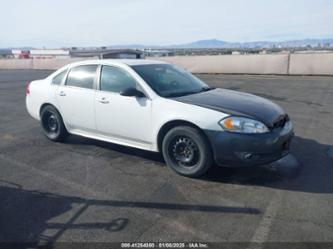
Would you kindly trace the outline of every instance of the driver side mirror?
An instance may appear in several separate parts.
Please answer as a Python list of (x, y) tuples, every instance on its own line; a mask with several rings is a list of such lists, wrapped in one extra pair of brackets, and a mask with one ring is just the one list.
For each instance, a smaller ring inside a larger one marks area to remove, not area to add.
[(131, 87), (130, 87), (128, 88), (127, 88), (120, 92), (120, 95), (130, 97), (136, 97), (141, 98), (145, 97), (145, 94), (135, 88)]

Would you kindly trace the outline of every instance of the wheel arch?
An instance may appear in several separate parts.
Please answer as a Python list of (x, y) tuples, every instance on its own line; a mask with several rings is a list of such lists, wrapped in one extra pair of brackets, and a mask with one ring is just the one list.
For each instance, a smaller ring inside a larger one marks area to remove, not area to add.
[(160, 153), (162, 150), (162, 143), (164, 138), (168, 131), (175, 127), (180, 126), (189, 126), (194, 128), (198, 130), (208, 142), (209, 146), (211, 146), (209, 140), (207, 136), (201, 128), (197, 125), (191, 122), (178, 119), (180, 120), (173, 120), (169, 121), (162, 126), (159, 130), (157, 137), (157, 148)]
[(45, 108), (47, 106), (51, 106), (58, 112), (61, 117), (65, 127), (68, 132), (69, 130), (69, 129), (66, 123), (66, 122), (63, 117), (61, 113), (57, 107), (51, 103), (47, 103), (49, 102), (42, 104), (39, 110), (40, 121), (42, 119), (41, 114), (41, 113), (44, 107)]
[(51, 106), (56, 109), (59, 114), (61, 115), (61, 114), (57, 107), (50, 103), (46, 103), (42, 104), (39, 110), (39, 115), (41, 119), (41, 113), (44, 107), (45, 108), (47, 106)]

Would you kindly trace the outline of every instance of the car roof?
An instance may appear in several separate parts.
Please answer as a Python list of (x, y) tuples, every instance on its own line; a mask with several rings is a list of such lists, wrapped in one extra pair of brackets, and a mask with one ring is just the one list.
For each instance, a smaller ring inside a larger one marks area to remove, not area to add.
[(107, 64), (115, 66), (128, 65), (126, 66), (142, 65), (163, 64), (168, 64), (167, 62), (161, 61), (150, 60), (142, 59), (96, 59), (94, 60), (87, 60), (77, 61), (64, 66), (59, 69), (50, 75), (49, 74), (48, 78), (52, 78), (60, 72), (58, 71), (67, 70), (68, 68), (72, 68), (77, 66), (93, 64), (98, 65), (103, 64)]
[(101, 64), (122, 65), (134, 66), (135, 65), (140, 65), (159, 64), (167, 64), (167, 62), (151, 60), (139, 59), (101, 59), (99, 60), (85, 60), (77, 62), (70, 64), (73, 66), (79, 65), (96, 64)]
[[(151, 60), (139, 59), (114, 59), (116, 60), (111, 60), (109, 61), (116, 62), (117, 62), (129, 65), (131, 66), (136, 65), (140, 65), (157, 64), (166, 64), (166, 62), (160, 61)], [(104, 60), (107, 61), (109, 60)]]

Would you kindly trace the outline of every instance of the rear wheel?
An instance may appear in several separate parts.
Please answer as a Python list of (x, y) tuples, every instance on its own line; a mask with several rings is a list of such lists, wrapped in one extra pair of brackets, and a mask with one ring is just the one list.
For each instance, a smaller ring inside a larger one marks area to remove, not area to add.
[(64, 124), (61, 116), (59, 112), (52, 106), (48, 105), (43, 108), (41, 112), (41, 123), (44, 133), (46, 137), (53, 141), (63, 141), (64, 139), (68, 134), (68, 133)]
[(172, 129), (166, 134), (163, 140), (162, 146), (162, 150), (164, 158), (169, 167), (178, 173), (185, 176), (194, 177), (198, 177), (204, 174), (211, 166), (213, 162), (212, 157), (212, 153), (208, 142), (204, 136), (202, 135), (200, 131), (192, 127), (186, 126), (180, 126)]

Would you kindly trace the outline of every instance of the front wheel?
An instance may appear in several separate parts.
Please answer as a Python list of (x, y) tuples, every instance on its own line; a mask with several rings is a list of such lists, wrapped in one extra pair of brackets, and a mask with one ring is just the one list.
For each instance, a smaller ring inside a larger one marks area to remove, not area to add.
[(52, 106), (48, 105), (41, 110), (41, 115), (40, 113), (41, 119), (41, 123), (44, 133), (46, 137), (53, 141), (63, 141), (64, 139), (68, 134), (68, 133), (64, 124), (61, 116), (59, 112)]
[(162, 146), (162, 150), (164, 158), (168, 166), (179, 174), (190, 177), (198, 177), (204, 174), (211, 166), (213, 164), (212, 153), (210, 146), (206, 138), (202, 135), (200, 131), (192, 127), (186, 126), (180, 126), (172, 129), (166, 134), (163, 140)]

